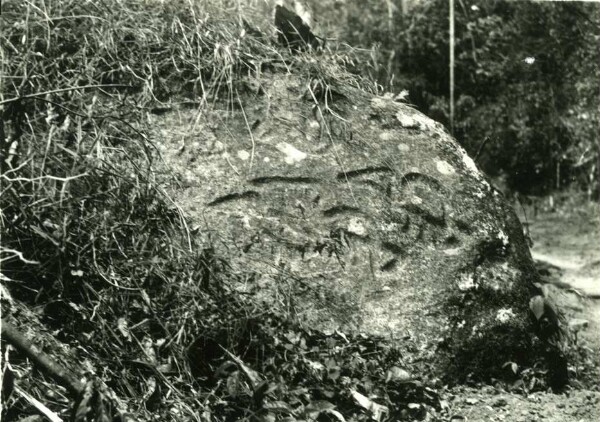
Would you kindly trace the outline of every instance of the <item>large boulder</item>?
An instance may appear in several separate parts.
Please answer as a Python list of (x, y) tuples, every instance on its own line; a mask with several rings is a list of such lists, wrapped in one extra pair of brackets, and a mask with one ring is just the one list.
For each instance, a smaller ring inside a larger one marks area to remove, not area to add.
[(176, 123), (173, 117), (159, 119), (162, 153), (169, 163), (179, 169), (184, 189), (176, 190), (176, 201), (190, 215), (207, 246), (226, 260), (241, 281), (235, 288), (261, 297), (270, 304), (321, 330), (351, 330), (413, 340), (434, 366), (463, 378), (470, 374), (499, 374), (507, 361), (528, 361), (533, 343), (529, 306), (530, 298), (538, 294), (536, 273), (521, 226), (511, 208), (482, 175), (473, 161), (442, 126), (407, 105), (386, 97), (373, 96), (347, 86), (330, 87), (326, 97), (318, 99), (318, 90), (295, 76), (277, 74), (261, 80), (260, 89), (242, 94), (242, 101), (198, 113), (181, 111)]

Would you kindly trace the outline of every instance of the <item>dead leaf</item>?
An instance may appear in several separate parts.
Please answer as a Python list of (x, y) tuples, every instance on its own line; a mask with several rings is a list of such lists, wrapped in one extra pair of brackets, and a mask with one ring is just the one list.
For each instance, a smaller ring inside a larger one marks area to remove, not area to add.
[(407, 371), (403, 369), (396, 366), (393, 366), (387, 370), (385, 382), (389, 382), (394, 381), (402, 383), (408, 382), (413, 379), (412, 375)]
[(250, 368), (244, 364), (242, 360), (224, 348), (220, 347), (225, 351), (241, 370), (248, 379), (253, 391), (257, 388), (257, 386), (263, 382), (263, 380), (259, 373)]
[(118, 330), (121, 334), (127, 341), (132, 341), (131, 336), (130, 334), (127, 320), (122, 317), (117, 319), (117, 328)]
[(389, 413), (389, 409), (386, 406), (380, 405), (374, 402), (367, 397), (356, 391), (352, 389), (351, 394), (352, 396), (359, 406), (368, 411), (370, 415), (372, 420), (380, 421)]
[(545, 301), (542, 295), (536, 295), (530, 299), (529, 305), (530, 309), (534, 315), (537, 320), (540, 320), (544, 313), (544, 307)]
[(345, 419), (342, 414), (335, 409), (335, 405), (330, 402), (323, 400), (311, 402), (307, 407), (306, 405), (304, 412), (306, 416), (309, 420), (316, 420), (321, 414), (325, 414), (330, 415), (334, 417), (341, 422), (345, 422)]

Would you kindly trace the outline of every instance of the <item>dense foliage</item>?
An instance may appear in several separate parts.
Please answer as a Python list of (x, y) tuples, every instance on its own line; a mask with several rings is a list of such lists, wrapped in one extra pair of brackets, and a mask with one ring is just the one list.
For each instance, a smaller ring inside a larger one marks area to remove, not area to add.
[[(598, 176), (600, 111), (600, 8), (598, 4), (575, 2), (537, 2), (494, 0), (457, 0), (455, 8), (456, 61), (454, 134), (489, 175), (505, 178), (509, 188), (525, 193), (540, 194), (570, 186), (588, 191), (590, 196), (598, 192)], [(449, 69), (448, 0), (400, 1), (346, 1), (346, 26), (341, 30), (334, 24), (340, 37), (354, 45), (372, 48), (372, 54), (364, 57), (371, 65), (364, 68), (388, 90), (397, 91), (407, 89), (410, 93), (409, 100), (427, 114), (449, 126)], [(322, 18), (328, 21), (330, 10), (323, 10)]]

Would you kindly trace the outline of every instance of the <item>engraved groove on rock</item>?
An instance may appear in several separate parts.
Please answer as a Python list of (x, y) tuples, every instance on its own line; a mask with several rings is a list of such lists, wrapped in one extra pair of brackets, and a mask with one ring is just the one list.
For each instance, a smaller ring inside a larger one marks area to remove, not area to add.
[(400, 206), (415, 215), (422, 217), (427, 223), (440, 227), (446, 227), (445, 213), (442, 212), (442, 215), (434, 215), (431, 211), (424, 208), (420, 206), (415, 204), (410, 203), (406, 204)]
[(208, 204), (208, 206), (213, 206), (228, 202), (247, 199), (255, 199), (261, 196), (257, 191), (245, 191), (243, 192), (233, 193), (222, 196), (215, 199)]
[(259, 177), (249, 180), (249, 183), (256, 185), (274, 183), (279, 183), (302, 184), (309, 184), (318, 183), (319, 179), (311, 177), (295, 176), (297, 177), (281, 176), (262, 176), (264, 177)]
[(322, 212), (325, 217), (329, 217), (342, 214), (358, 214), (356, 213), (362, 214), (362, 212), (359, 208), (351, 206), (345, 205), (338, 205), (327, 209)]
[(470, 224), (465, 221), (461, 219), (454, 219), (454, 224), (459, 231), (467, 235), (471, 235), (475, 230)]
[(457, 246), (461, 244), (461, 242), (459, 238), (453, 233), (450, 233), (443, 241), (445, 245), (452, 246)]
[(397, 265), (398, 261), (398, 259), (397, 258), (393, 258), (389, 260), (384, 264), (380, 267), (380, 271), (385, 272), (393, 270)]
[(393, 173), (393, 169), (387, 166), (379, 166), (375, 167), (368, 167), (361, 169), (352, 170), (344, 172), (337, 173), (337, 180), (343, 180), (352, 178), (367, 174), (382, 173)]
[(403, 174), (401, 181), (401, 185), (404, 186), (410, 182), (417, 181), (421, 181), (434, 187), (439, 190), (443, 190), (445, 188), (440, 181), (428, 175), (417, 172), (410, 172), (404, 175)]
[(398, 254), (404, 254), (405, 250), (403, 247), (395, 243), (386, 241), (382, 241), (382, 247), (387, 250), (393, 253)]

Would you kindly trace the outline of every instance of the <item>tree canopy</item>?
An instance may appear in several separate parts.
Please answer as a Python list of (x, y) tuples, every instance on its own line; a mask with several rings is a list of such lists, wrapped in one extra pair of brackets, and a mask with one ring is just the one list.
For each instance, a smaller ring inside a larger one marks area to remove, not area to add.
[[(542, 194), (568, 186), (597, 191), (598, 183), (599, 134), (600, 26), (600, 8), (598, 4), (574, 2), (534, 2), (458, 0), (455, 7), (456, 42), (455, 85), (456, 99), (455, 136), (472, 155), (477, 155), (478, 163), (491, 177), (504, 176), (510, 189), (530, 194)], [(346, 24), (341, 37), (353, 45), (371, 48), (366, 71), (391, 92), (406, 89), (410, 92), (409, 100), (425, 113), (449, 126), (449, 67), (448, 0), (419, 1), (406, 11), (406, 1), (347, 1)]]

